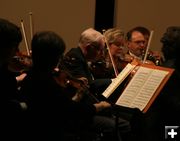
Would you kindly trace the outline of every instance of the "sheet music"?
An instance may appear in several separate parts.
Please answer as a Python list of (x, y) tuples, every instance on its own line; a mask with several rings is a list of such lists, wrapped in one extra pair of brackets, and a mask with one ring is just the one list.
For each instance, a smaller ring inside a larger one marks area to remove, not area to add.
[(119, 105), (127, 107), (136, 108), (134, 107), (141, 109), (139, 110), (143, 110), (148, 103), (151, 98), (161, 83), (165, 77), (169, 72), (167, 71), (155, 69), (143, 67), (140, 67), (133, 78), (132, 79), (129, 83), (126, 88), (117, 101), (116, 104)]
[(108, 98), (114, 91), (123, 81), (130, 73), (135, 67), (136, 65), (127, 64), (126, 66), (118, 75), (107, 88), (102, 94), (104, 97)]

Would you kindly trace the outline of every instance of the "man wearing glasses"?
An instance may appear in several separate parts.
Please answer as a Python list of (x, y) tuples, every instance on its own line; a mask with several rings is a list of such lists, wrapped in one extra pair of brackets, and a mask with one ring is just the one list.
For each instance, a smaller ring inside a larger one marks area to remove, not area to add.
[(138, 28), (134, 28), (130, 30), (127, 34), (127, 46), (129, 50), (129, 54), (132, 58), (130, 59), (136, 59), (141, 60), (143, 59), (143, 55), (146, 49), (148, 40), (145, 37)]
[[(130, 62), (135, 59), (138, 61), (142, 62), (142, 61), (144, 58), (150, 35), (150, 31), (145, 27), (141, 26), (136, 26), (138, 27), (133, 28), (127, 32), (127, 37), (126, 35), (127, 41), (127, 47), (129, 51), (127, 55), (126, 56), (126, 60), (128, 60)], [(145, 63), (150, 64), (157, 65), (161, 65), (162, 61), (162, 58), (159, 52), (155, 51), (149, 50), (147, 56), (147, 61), (146, 59)]]

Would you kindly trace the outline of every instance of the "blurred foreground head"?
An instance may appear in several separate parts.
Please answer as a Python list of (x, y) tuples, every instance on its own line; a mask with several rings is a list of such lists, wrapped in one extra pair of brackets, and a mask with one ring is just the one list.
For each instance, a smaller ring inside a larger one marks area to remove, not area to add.
[(160, 41), (161, 41), (162, 45), (162, 51), (165, 58), (165, 60), (167, 60), (174, 59), (175, 63), (175, 66), (179, 68), (180, 68), (180, 63), (178, 63), (180, 60), (180, 26), (171, 26), (167, 28), (165, 34), (164, 32), (163, 36)]
[(61, 57), (62, 57), (65, 50), (65, 44), (63, 40), (60, 36), (55, 33), (51, 31), (42, 31), (44, 32), (39, 32), (34, 35), (32, 41), (31, 45), (32, 49), (32, 53), (33, 67), (36, 69), (44, 71), (51, 71), (55, 68), (59, 61)]
[(16, 50), (18, 50), (19, 43), (22, 41), (22, 35), (19, 27), (13, 23), (5, 19), (1, 19), (0, 17), (0, 66), (4, 64), (8, 63), (8, 62), (13, 55), (15, 55)]

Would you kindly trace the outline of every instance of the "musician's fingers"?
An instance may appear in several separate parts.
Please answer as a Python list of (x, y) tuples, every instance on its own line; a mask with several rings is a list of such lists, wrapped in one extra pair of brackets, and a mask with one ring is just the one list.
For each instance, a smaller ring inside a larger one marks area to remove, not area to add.
[(81, 77), (77, 79), (81, 80), (85, 85), (88, 85), (88, 79), (84, 77)]

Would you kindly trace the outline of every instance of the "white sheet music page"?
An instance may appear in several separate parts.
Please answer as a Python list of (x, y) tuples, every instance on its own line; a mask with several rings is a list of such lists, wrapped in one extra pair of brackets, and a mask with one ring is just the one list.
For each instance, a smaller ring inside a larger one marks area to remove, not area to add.
[(123, 81), (130, 73), (135, 67), (137, 65), (131, 65), (129, 62), (126, 66), (118, 75), (106, 89), (102, 94), (104, 97), (108, 98), (114, 91)]
[(143, 67), (141, 66), (136, 73), (123, 92), (117, 101), (116, 104), (119, 105), (132, 108), (138, 108), (142, 111), (148, 103), (151, 98), (163, 80), (169, 72), (167, 71), (155, 69)]

